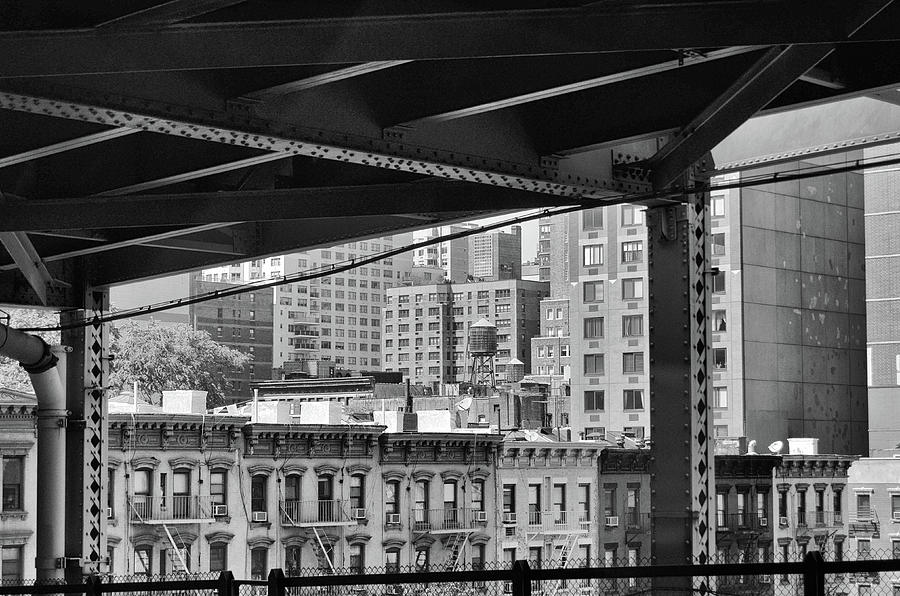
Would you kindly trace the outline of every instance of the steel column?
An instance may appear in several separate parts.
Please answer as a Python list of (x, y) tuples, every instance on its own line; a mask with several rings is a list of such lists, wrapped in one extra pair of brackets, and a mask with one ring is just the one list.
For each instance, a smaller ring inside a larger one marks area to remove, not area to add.
[(708, 312), (707, 210), (708, 192), (691, 195), (689, 205), (657, 208), (648, 211), (649, 303), (651, 437), (654, 447), (651, 463), (651, 482), (653, 530), (652, 549), (655, 564), (707, 563), (715, 548), (715, 529), (713, 516), (713, 458), (707, 390)]
[[(70, 412), (70, 420), (67, 447), (67, 465), (66, 500), (69, 508), (66, 525), (67, 581), (83, 582), (83, 575), (105, 571), (107, 559), (106, 532), (107, 473), (105, 383), (108, 377), (108, 338), (106, 326), (95, 324), (87, 327), (63, 332), (63, 344), (74, 348), (67, 369), (67, 407)], [(84, 311), (63, 312), (62, 322), (85, 315), (89, 317), (102, 315), (108, 308), (108, 291), (89, 288), (85, 293)]]

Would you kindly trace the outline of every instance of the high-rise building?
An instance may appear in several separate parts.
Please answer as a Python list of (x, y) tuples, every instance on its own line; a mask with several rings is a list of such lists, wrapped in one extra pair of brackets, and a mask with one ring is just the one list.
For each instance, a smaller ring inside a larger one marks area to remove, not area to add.
[(531, 361), (530, 340), (539, 330), (539, 302), (549, 294), (547, 283), (514, 280), (460, 284), (437, 284), (392, 288), (387, 291), (388, 301), (384, 313), (384, 370), (401, 372), (412, 384), (420, 384), (436, 392), (442, 391), (442, 386), (468, 381), (472, 371), (468, 356), (467, 343), (470, 326), (481, 319), (489, 320), (497, 329), (496, 371), (499, 378), (505, 378), (505, 364), (513, 358), (521, 360), (528, 367)]
[[(464, 283), (469, 273), (469, 238), (463, 237), (441, 241), (437, 244), (415, 249), (412, 258), (413, 267), (440, 268), (445, 272), (445, 277), (454, 283)], [(465, 223), (433, 228), (417, 239), (431, 239), (459, 233), (476, 227), (475, 224)]]
[[(382, 309), (385, 303), (386, 290), (405, 282), (409, 277), (411, 266), (411, 254), (406, 253), (333, 275), (276, 286), (274, 291), (272, 349), (272, 363), (275, 368), (282, 368), (285, 362), (330, 361), (345, 370), (376, 370), (382, 367), (381, 346)], [(351, 260), (368, 257), (411, 243), (411, 233), (348, 243), (327, 249), (316, 249), (203, 271), (203, 279), (213, 281), (226, 280), (233, 283), (273, 278), (345, 263)]]
[(491, 232), (469, 236), (469, 258), (468, 273), (474, 280), (491, 281), (521, 278), (521, 240), (522, 236), (520, 226), (512, 226), (511, 232)]

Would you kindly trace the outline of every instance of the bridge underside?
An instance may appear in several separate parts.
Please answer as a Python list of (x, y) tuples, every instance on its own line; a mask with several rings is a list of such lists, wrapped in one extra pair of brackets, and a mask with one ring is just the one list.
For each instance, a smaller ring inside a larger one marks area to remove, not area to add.
[(5, 2), (0, 25), (0, 202), (0, 303), (82, 306), (86, 288), (106, 285), (511, 210), (577, 202), (621, 200), (621, 194), (668, 187), (724, 137), (752, 114), (861, 94), (898, 101), (900, 7), (886, 0), (867, 0), (853, 3), (775, 0), (765, 3), (736, 0), (707, 3), (455, 2), (292, 3), (269, 0), (132, 0), (116, 3), (88, 1), (62, 7), (54, 1)]

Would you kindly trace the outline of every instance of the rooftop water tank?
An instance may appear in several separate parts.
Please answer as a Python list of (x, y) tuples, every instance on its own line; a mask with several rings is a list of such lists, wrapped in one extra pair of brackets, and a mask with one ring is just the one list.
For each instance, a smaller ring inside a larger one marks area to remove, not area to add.
[(483, 318), (469, 327), (469, 340), (468, 338), (469, 353), (473, 355), (494, 355), (497, 351), (497, 328), (487, 320)]

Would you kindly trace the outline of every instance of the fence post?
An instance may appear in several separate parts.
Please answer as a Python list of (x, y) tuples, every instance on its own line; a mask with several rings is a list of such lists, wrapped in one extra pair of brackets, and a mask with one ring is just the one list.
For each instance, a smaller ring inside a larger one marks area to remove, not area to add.
[(268, 577), (268, 596), (285, 596), (285, 589), (284, 582), (285, 576), (281, 568), (270, 570)]
[(513, 562), (512, 568), (513, 576), (513, 596), (531, 596), (532, 591), (531, 576), (531, 570), (528, 561), (524, 560), (518, 560)]
[(102, 578), (95, 574), (91, 574), (86, 578), (85, 587), (85, 596), (100, 596), (101, 592), (101, 588)]
[(824, 596), (825, 592), (825, 586), (824, 559), (819, 551), (814, 550), (807, 553), (804, 558), (804, 571), (803, 575), (804, 585), (804, 596)]
[(218, 580), (217, 596), (235, 596), (235, 585), (234, 576), (232, 572), (228, 570), (220, 571), (220, 574)]

